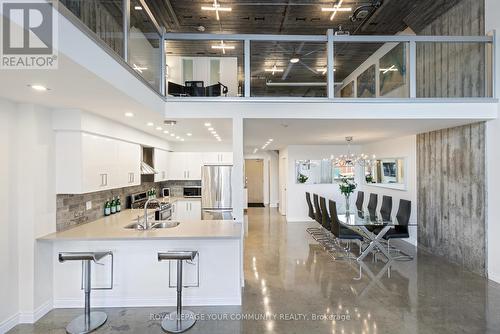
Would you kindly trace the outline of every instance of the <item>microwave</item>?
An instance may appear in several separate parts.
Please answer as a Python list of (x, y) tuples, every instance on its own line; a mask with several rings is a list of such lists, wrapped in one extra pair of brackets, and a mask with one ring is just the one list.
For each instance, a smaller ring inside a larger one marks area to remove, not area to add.
[(189, 187), (184, 187), (183, 190), (183, 197), (188, 198), (201, 198), (201, 190), (202, 188), (198, 186), (191, 186)]
[(170, 197), (170, 188), (163, 188), (162, 191), (162, 197)]

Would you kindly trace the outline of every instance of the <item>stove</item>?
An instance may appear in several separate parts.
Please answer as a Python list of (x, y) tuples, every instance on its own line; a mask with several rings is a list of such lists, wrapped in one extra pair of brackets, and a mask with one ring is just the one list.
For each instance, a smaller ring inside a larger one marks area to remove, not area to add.
[[(160, 203), (154, 201), (149, 203), (148, 204), (148, 209), (155, 209), (155, 220), (170, 220), (172, 213), (172, 206), (169, 202), (160, 201)], [(131, 195), (128, 202), (130, 203), (129, 207), (132, 209), (143, 209), (148, 199), (146, 191), (141, 193), (137, 193)]]

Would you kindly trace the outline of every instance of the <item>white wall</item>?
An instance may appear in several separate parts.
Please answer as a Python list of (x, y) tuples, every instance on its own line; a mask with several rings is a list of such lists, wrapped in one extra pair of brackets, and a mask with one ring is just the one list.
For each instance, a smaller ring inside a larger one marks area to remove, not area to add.
[[(347, 149), (346, 145), (292, 145), (287, 147), (287, 167), (288, 174), (286, 178), (287, 183), (286, 188), (286, 195), (287, 199), (286, 208), (286, 218), (288, 222), (300, 222), (309, 221), (308, 213), (308, 209), (305, 198), (305, 192), (315, 193), (326, 198), (335, 200), (339, 206), (345, 206), (345, 197), (340, 193), (338, 184), (297, 184), (295, 178), (295, 160), (316, 160), (326, 158), (330, 158), (331, 155), (336, 155), (345, 154)], [(350, 148), (353, 153), (360, 153), (360, 147), (355, 145)], [(356, 170), (356, 181), (359, 185), (358, 178), (360, 173)], [(354, 204), (354, 196), (351, 200)]]
[[(347, 77), (343, 80), (342, 88), (349, 84), (352, 81), (354, 81), (354, 97), (357, 97), (357, 77), (372, 65), (375, 65), (376, 75), (376, 97), (380, 97), (380, 81), (379, 60), (400, 43), (385, 43)], [(407, 66), (406, 76), (406, 80), (405, 84), (384, 95), (383, 98), (400, 98), (409, 96), (409, 66)], [(409, 27), (407, 29), (396, 35), (416, 35)], [(405, 57), (408, 65), (409, 53), (409, 45), (407, 45)], [(340, 97), (340, 89), (338, 93)]]
[[(500, 243), (496, 240), (500, 234), (500, 193), (498, 189), (500, 188), (500, 175), (498, 172), (500, 169), (500, 152), (497, 147), (500, 142), (500, 119), (487, 122), (486, 133), (486, 154), (487, 184), (487, 248), (488, 260), (487, 258), (488, 276), (490, 279), (500, 283)], [(486, 33), (496, 29), (497, 33), (496, 38), (496, 46), (500, 45), (500, 21), (497, 14), (500, 13), (500, 1), (496, 0), (485, 0), (485, 11), (486, 15), (485, 19)], [(497, 63), (495, 77), (497, 83), (495, 95), (496, 97), (500, 96), (500, 59), (500, 53), (497, 51), (495, 62)]]
[(260, 151), (256, 153), (249, 153), (244, 155), (244, 159), (262, 159), (264, 162), (264, 169), (263, 173), (264, 183), (263, 192), (264, 204), (273, 207), (277, 207), (279, 202), (279, 161), (279, 157), (277, 153), (273, 151)]
[(8, 270), (2, 270), (1, 282), (2, 296), (0, 307), (0, 332), (6, 328), (19, 322), (34, 322), (51, 308), (52, 282), (50, 246), (39, 246), (35, 240), (39, 236), (54, 232), (56, 227), (55, 158), (55, 137), (52, 128), (52, 115), (50, 110), (32, 105), (19, 105), (0, 100), (1, 136), (0, 153), (6, 164), (2, 163), (2, 186), (0, 190), (2, 205), (0, 224), (2, 231), (1, 236), (9, 238), (1, 242), (0, 265)]
[[(416, 158), (416, 135), (408, 136), (391, 139), (363, 145), (361, 149), (363, 153), (371, 155), (375, 154), (377, 158), (405, 158), (406, 190), (398, 190), (378, 186), (368, 185), (362, 177), (359, 181), (359, 189), (365, 191), (365, 206), (367, 205), (370, 193), (374, 193), (378, 194), (378, 209), (380, 209), (383, 195), (392, 196), (393, 200), (393, 209), (392, 214), (395, 215), (397, 211), (400, 198), (412, 201), (412, 211), (410, 219), (411, 224), (417, 224), (417, 181)], [(414, 245), (417, 245), (417, 229), (415, 225), (410, 228), (410, 239), (406, 240)]]

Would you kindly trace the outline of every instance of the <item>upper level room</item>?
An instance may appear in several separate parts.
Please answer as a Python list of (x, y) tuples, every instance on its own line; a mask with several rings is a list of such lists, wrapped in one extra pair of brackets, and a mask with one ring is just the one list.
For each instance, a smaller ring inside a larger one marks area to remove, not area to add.
[(238, 98), (267, 99), (345, 99), (494, 98), (494, 41), (493, 32), (484, 30), (484, 1), (439, 1), (355, 0), (327, 1), (252, 1), (112, 0), (100, 1), (62, 0), (63, 12), (74, 16), (92, 31), (158, 93), (171, 101), (221, 97), (230, 100)]

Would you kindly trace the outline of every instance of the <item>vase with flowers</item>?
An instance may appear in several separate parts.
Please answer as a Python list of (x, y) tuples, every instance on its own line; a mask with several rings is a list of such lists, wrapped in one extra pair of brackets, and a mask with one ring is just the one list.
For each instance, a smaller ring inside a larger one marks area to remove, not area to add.
[(357, 186), (357, 184), (352, 180), (344, 177), (339, 184), (340, 192), (345, 196), (346, 204), (345, 206), (347, 215), (350, 211), (350, 195), (353, 193)]

